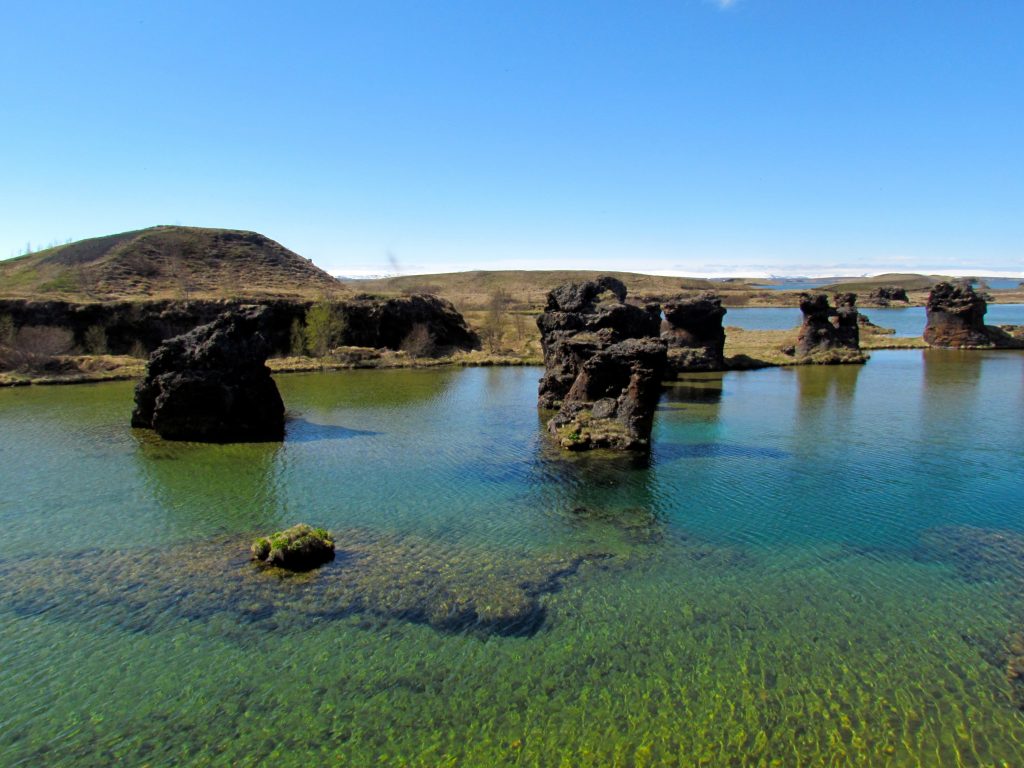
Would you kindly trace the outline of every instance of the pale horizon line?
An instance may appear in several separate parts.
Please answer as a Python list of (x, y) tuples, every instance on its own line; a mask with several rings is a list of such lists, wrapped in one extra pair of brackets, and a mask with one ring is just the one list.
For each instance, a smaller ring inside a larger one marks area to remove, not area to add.
[(562, 268), (555, 267), (543, 269), (531, 268), (518, 269), (498, 268), (439, 268), (433, 271), (417, 271), (382, 272), (374, 270), (330, 270), (331, 275), (340, 279), (366, 280), (482, 272), (522, 271), (527, 272), (560, 271), (595, 272), (621, 272), (666, 277), (710, 279), (715, 280), (741, 279), (762, 280), (814, 280), (830, 278), (873, 278), (888, 274), (908, 274), (962, 278), (968, 277), (1024, 280), (1024, 271), (1008, 270), (927, 269), (915, 270), (896, 268), (878, 271), (859, 271), (841, 269), (793, 273), (781, 271), (701, 270), (683, 270), (611, 269), (604, 267), (597, 269), (588, 269), (574, 266)]

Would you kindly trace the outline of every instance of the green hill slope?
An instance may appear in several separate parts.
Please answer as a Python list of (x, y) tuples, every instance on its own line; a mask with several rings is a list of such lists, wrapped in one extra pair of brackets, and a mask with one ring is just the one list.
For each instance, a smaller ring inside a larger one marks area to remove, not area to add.
[(309, 297), (340, 288), (339, 282), (304, 258), (258, 233), (234, 230), (171, 226), (157, 227), (78, 241), (0, 262), (0, 297), (85, 301), (145, 298), (222, 298)]
[(908, 291), (927, 291), (937, 283), (951, 278), (939, 276), (928, 276), (919, 274), (888, 273), (870, 277), (841, 278), (828, 285), (822, 286), (819, 290), (823, 292), (840, 291), (867, 293), (874, 289), (885, 286), (900, 287)]

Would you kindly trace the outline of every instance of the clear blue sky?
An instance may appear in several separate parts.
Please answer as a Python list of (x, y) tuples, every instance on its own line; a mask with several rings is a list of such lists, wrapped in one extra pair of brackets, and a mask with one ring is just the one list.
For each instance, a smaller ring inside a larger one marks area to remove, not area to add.
[(0, 258), (33, 246), (167, 223), (258, 230), (337, 273), (389, 273), (391, 259), (405, 272), (482, 268), (599, 268), (698, 273), (861, 273), (897, 269), (1024, 273), (1024, 2), (1020, 0), (675, 0), (671, 2), (253, 2), (40, 2), (4, 3), (0, 16), (0, 169)]

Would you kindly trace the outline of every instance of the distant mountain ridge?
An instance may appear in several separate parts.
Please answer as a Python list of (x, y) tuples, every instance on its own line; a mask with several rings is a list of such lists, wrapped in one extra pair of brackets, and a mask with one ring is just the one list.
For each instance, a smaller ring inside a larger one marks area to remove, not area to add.
[(0, 296), (12, 298), (60, 298), (76, 301), (103, 301), (130, 298), (306, 298), (342, 288), (339, 282), (312, 262), (259, 233), (237, 230), (174, 226), (157, 226), (144, 229), (77, 241), (0, 262)]

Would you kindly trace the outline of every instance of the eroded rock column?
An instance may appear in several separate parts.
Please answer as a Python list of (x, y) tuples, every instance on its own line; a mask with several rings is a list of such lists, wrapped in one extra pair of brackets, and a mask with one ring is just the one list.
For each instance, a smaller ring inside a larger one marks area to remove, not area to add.
[(927, 320), (923, 335), (924, 341), (931, 346), (958, 348), (986, 347), (993, 345), (983, 320), (988, 308), (985, 299), (976, 293), (968, 282), (955, 283), (943, 282), (935, 285), (929, 295), (926, 307)]
[(560, 408), (559, 413), (549, 421), (548, 428), (565, 448), (575, 450), (603, 447), (619, 449), (631, 449), (649, 445), (650, 431), (667, 357), (665, 342), (659, 339), (660, 307), (654, 304), (641, 307), (626, 303), (626, 287), (611, 276), (595, 280), (565, 284), (549, 293), (546, 310), (538, 319), (545, 361), (545, 372), (539, 386), (538, 403), (541, 408)]
[(859, 340), (859, 319), (856, 307), (856, 293), (834, 293), (835, 308), (831, 306), (826, 295), (803, 293), (800, 299), (800, 307), (803, 317), (795, 348), (795, 355), (811, 362), (834, 363), (862, 363), (866, 359), (860, 351)]
[(672, 373), (691, 371), (712, 371), (725, 369), (724, 355), (725, 333), (722, 320), (727, 310), (721, 306), (721, 298), (709, 291), (694, 298), (679, 298), (666, 302), (662, 307), (664, 318), (661, 324), (661, 337), (668, 345), (668, 370)]

